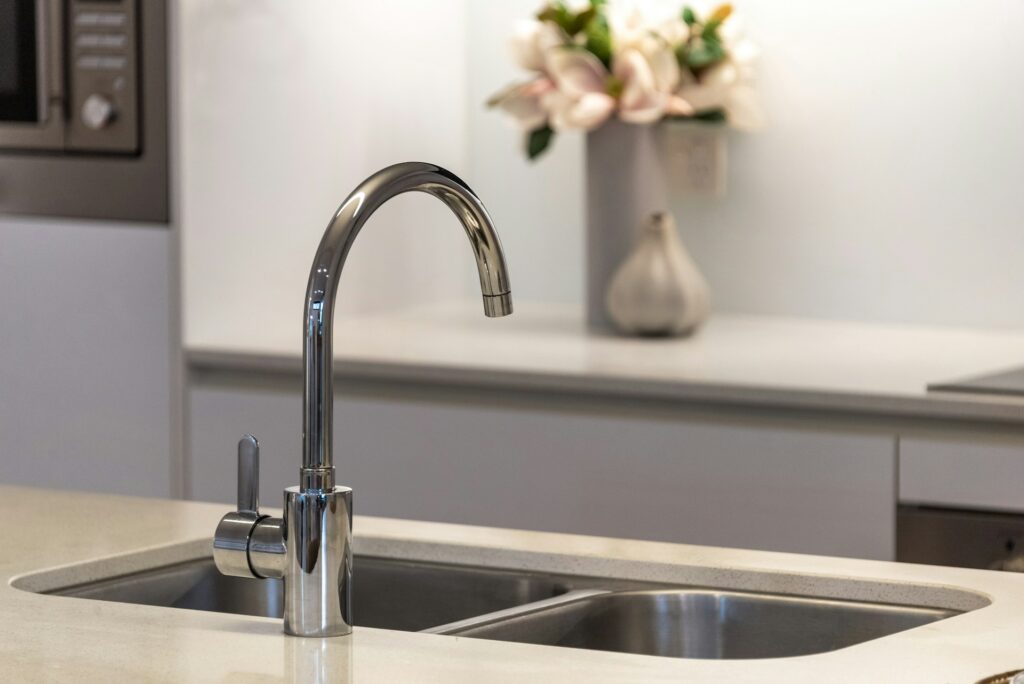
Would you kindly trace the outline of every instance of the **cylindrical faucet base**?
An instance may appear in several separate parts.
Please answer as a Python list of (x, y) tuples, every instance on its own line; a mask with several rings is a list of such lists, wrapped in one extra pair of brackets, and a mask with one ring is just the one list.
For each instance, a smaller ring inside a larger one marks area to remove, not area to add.
[(301, 491), (298, 486), (285, 489), (285, 525), (287, 566), (285, 573), (285, 632), (291, 635), (309, 637), (329, 637), (350, 634), (352, 627), (351, 586), (352, 582), (351, 518), (352, 504), (352, 489), (336, 485), (331, 491)]

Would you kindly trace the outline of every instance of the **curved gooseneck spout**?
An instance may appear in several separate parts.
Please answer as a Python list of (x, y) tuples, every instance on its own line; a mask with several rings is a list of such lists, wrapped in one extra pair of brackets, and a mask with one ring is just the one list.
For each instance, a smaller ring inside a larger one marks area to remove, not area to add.
[(408, 162), (386, 168), (368, 178), (344, 200), (328, 225), (314, 258), (308, 282), (305, 306), (303, 357), (304, 363), (303, 458), (300, 481), (302, 491), (331, 490), (335, 483), (332, 453), (333, 373), (332, 329), (334, 308), (339, 278), (352, 243), (369, 217), (390, 198), (409, 191), (425, 192), (444, 202), (455, 214), (465, 229), (475, 255), (483, 298), (485, 314), (490, 317), (505, 316), (512, 312), (507, 271), (500, 242), (484, 206), (472, 190), (454, 174), (432, 164)]

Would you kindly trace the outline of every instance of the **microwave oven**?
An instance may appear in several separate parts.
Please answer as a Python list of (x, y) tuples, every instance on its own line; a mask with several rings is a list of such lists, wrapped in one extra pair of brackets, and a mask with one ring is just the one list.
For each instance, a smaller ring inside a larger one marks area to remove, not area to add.
[(167, 130), (166, 5), (164, 0), (0, 0), (0, 212), (158, 221), (167, 220)]

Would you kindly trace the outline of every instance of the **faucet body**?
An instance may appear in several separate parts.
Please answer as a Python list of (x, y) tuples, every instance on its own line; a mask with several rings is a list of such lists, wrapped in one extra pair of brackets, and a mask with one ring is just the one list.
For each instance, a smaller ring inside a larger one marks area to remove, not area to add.
[(425, 192), (441, 200), (453, 211), (465, 229), (475, 256), (486, 315), (491, 318), (512, 313), (507, 271), (500, 242), (484, 206), (470, 188), (455, 175), (433, 164), (410, 162), (388, 167), (368, 178), (346, 198), (328, 224), (313, 261), (307, 287), (303, 325), (304, 396), (302, 461), (298, 486), (285, 489), (283, 518), (264, 517), (257, 508), (259, 445), (250, 434), (241, 439), (238, 450), (238, 508), (222, 518), (214, 537), (214, 560), (223, 574), (258, 578), (283, 578), (285, 587), (284, 627), (288, 635), (326, 637), (350, 634), (352, 623), (351, 488), (336, 485), (332, 451), (333, 387), (332, 325), (339, 278), (352, 243), (369, 217), (388, 199), (409, 191)]

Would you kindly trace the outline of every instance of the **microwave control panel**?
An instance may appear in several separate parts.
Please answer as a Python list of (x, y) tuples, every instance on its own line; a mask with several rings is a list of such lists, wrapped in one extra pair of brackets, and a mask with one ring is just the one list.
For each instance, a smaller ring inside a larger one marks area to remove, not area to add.
[(70, 0), (68, 7), (66, 44), (67, 82), (67, 107), (66, 150), (94, 153), (135, 154), (140, 152), (140, 110), (138, 22), (139, 0)]

